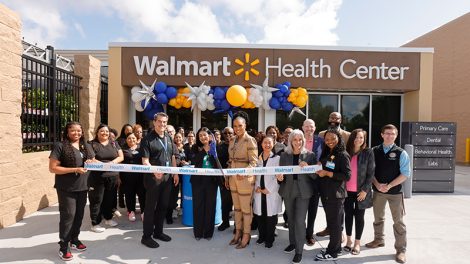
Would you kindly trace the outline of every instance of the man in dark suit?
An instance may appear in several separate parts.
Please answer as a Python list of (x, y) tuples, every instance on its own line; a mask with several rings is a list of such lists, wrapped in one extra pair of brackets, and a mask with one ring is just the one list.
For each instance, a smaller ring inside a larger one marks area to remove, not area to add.
[[(322, 147), (324, 140), (319, 136), (314, 134), (316, 128), (314, 120), (310, 119), (306, 119), (303, 123), (302, 129), (304, 133), (306, 142), (305, 147), (307, 150), (311, 151), (315, 154), (316, 158), (315, 163), (317, 163), (322, 151)], [(309, 202), (306, 235), (307, 245), (312, 246), (315, 242), (313, 237), (314, 227), (315, 218), (316, 218), (319, 201), (319, 196), (318, 181), (314, 179), (314, 187), (313, 194)]]

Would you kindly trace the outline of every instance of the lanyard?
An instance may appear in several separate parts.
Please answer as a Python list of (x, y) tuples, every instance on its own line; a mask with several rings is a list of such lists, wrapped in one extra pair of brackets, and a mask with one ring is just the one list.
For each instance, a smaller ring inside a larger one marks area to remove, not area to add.
[(167, 152), (168, 146), (167, 142), (167, 138), (164, 134), (165, 142), (165, 143), (164, 145), (162, 141), (158, 136), (158, 140), (161, 144), (164, 149), (164, 157), (167, 164), (165, 165), (169, 166), (168, 151)]

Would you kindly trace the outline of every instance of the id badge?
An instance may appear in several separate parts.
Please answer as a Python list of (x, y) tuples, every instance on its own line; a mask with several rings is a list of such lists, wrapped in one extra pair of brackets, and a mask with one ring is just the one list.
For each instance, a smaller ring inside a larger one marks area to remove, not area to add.
[(331, 161), (327, 161), (326, 163), (326, 167), (333, 170), (335, 169), (335, 163)]

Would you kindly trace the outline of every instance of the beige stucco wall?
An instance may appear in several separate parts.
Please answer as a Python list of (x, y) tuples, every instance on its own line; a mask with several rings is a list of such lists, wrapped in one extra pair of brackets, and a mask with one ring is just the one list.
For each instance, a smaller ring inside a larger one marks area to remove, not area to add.
[[(0, 228), (14, 224), (25, 216), (50, 205), (57, 203), (57, 196), (54, 187), (54, 175), (48, 171), (49, 151), (32, 153), (22, 153), (21, 112), (22, 88), (22, 65), (21, 22), (19, 16), (0, 3), (0, 120), (9, 122), (1, 122), (0, 127)], [(84, 125), (84, 131), (92, 131), (99, 120), (99, 96), (100, 74), (100, 61), (90, 56), (78, 56), (75, 66), (75, 72), (83, 78), (80, 84), (82, 87), (80, 93), (81, 100), (80, 109), (80, 120)]]
[(81, 87), (80, 92), (80, 113), (79, 117), (85, 133), (85, 137), (89, 139), (93, 138), (94, 131), (100, 122), (100, 99), (101, 95), (100, 90), (100, 71), (101, 61), (89, 55), (74, 55), (74, 73), (82, 77), (80, 84)]
[(0, 82), (1, 86), (0, 109), (0, 119), (4, 121), (0, 126), (0, 228), (10, 225), (22, 219), (25, 215), (29, 214), (56, 202), (57, 198), (53, 187), (53, 176), (49, 173), (47, 168), (48, 154), (44, 152), (23, 154), (22, 149), (21, 124), (20, 118), (21, 114), (21, 63), (22, 46), (21, 41), (21, 21), (17, 14), (0, 3)]
[(465, 139), (470, 137), (470, 48), (470, 12), (461, 17), (442, 26), (404, 45), (408, 47), (433, 47), (435, 52), (434, 54), (433, 67), (432, 111), (432, 121), (449, 122), (457, 122), (457, 137), (456, 160), (460, 162), (465, 161)]
[(420, 68), (420, 86), (418, 91), (409, 92), (404, 94), (403, 121), (431, 121), (432, 117), (432, 82), (433, 74), (433, 53), (421, 53)]
[(109, 50), (108, 87), (109, 91), (108, 96), (108, 125), (116, 129), (120, 132), (122, 125), (129, 122), (129, 102), (130, 90), (125, 87), (121, 86), (121, 48), (117, 47), (111, 47)]

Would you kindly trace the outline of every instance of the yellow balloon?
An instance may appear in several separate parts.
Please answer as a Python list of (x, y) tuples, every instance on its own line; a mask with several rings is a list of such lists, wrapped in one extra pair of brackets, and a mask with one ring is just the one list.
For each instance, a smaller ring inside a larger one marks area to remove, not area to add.
[(238, 107), (243, 105), (247, 99), (247, 92), (245, 88), (239, 85), (233, 85), (227, 90), (226, 97), (229, 104), (233, 106)]
[(306, 89), (299, 87), (301, 88), (296, 89), (298, 90), (298, 94), (299, 96), (303, 96), (307, 95), (307, 93)]
[(305, 107), (307, 101), (307, 97), (303, 96), (301, 97), (297, 97), (297, 100), (295, 102), (296, 105), (301, 108)]
[(183, 102), (183, 107), (188, 108), (190, 108), (192, 105), (192, 103), (190, 99), (188, 99)]
[(177, 104), (174, 106), (176, 109), (179, 109), (183, 106), (181, 104)]
[(170, 99), (168, 103), (169, 105), (174, 107), (176, 104), (176, 98), (171, 98), (173, 99)]

